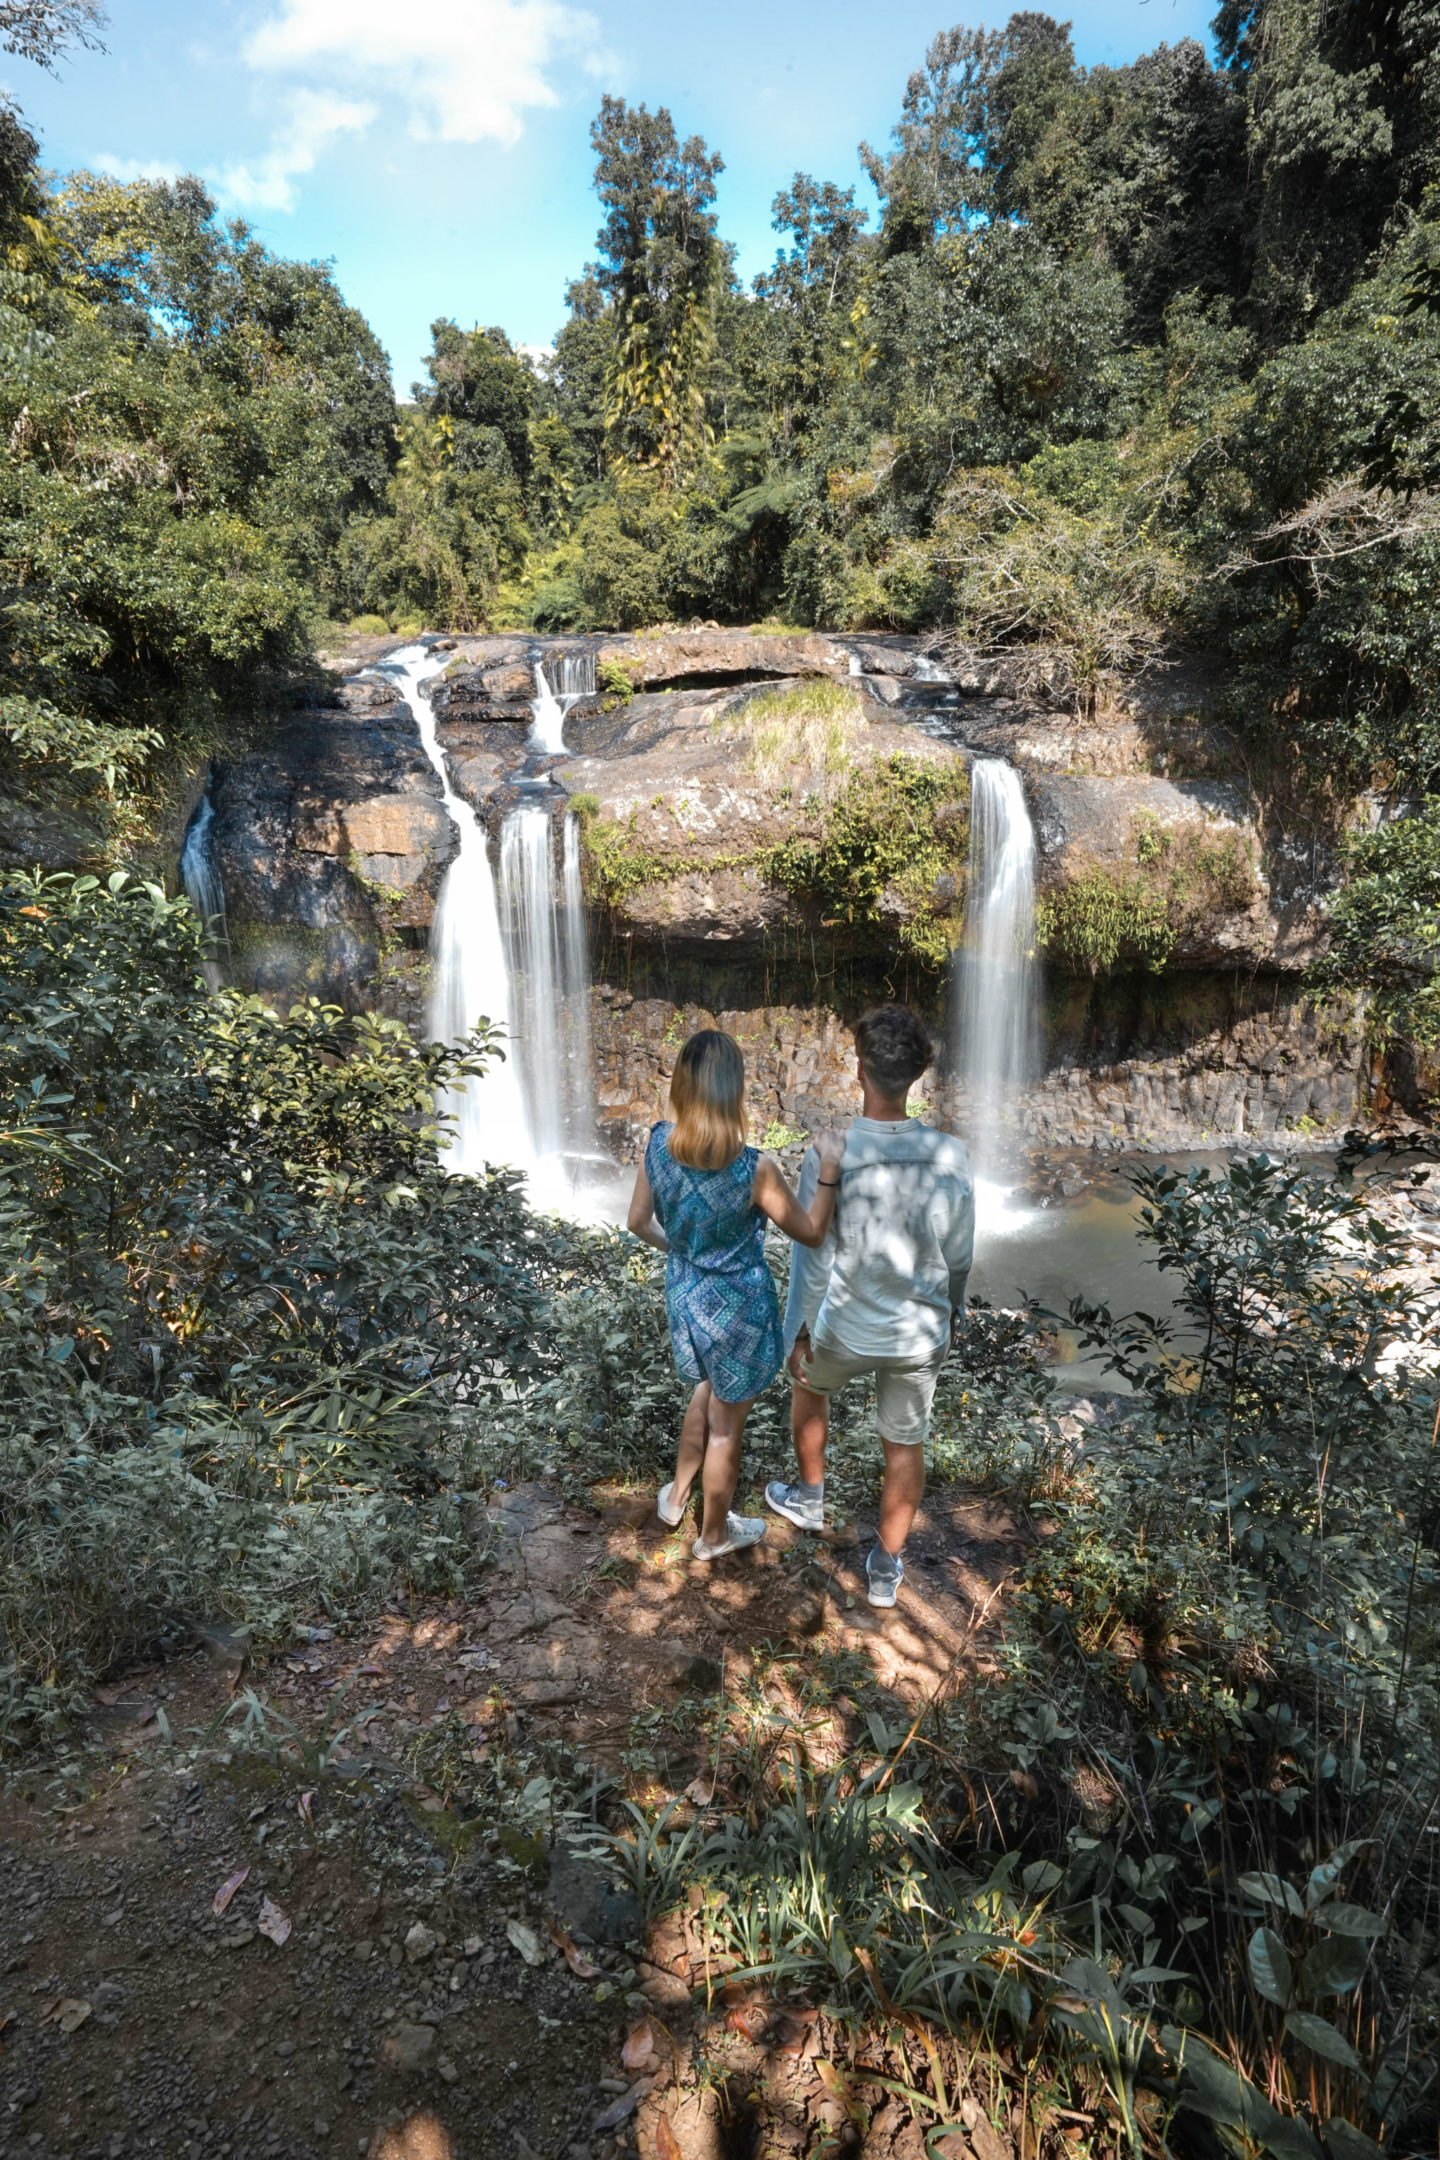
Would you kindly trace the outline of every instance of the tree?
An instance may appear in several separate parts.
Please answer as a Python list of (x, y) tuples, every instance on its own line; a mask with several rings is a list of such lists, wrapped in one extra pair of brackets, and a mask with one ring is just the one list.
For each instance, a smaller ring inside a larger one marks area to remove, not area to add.
[(0, 716), (0, 766), (25, 769), (27, 787), (115, 791), (163, 739), (173, 745), (258, 697), (265, 672), (302, 656), (317, 602), (333, 591), (339, 540), (347, 520), (384, 497), (395, 413), (384, 357), (360, 315), (346, 307), (323, 266), (278, 262), (240, 222), (222, 228), (199, 182), (129, 185), (78, 173), (51, 197), (27, 197), (24, 170), (10, 191), (31, 269), (10, 276), (25, 331), (0, 372), (0, 416), (10, 451), (0, 468), (0, 599), (12, 667)]
[(1215, 24), (1218, 49), (1246, 100), (1250, 179), (1248, 216), (1255, 235), (1256, 266), (1251, 305), (1271, 344), (1301, 334), (1321, 309), (1336, 303), (1363, 267), (1397, 205), (1415, 206), (1440, 172), (1440, 26), (1432, 0), (1375, 0), (1334, 12), (1311, 0), (1224, 0)]
[(777, 251), (774, 268), (755, 279), (755, 290), (768, 331), (764, 359), (766, 392), (777, 449), (782, 457), (792, 457), (826, 399), (835, 392), (837, 371), (843, 368), (846, 337), (866, 258), (865, 233), (869, 213), (855, 204), (853, 187), (842, 190), (830, 183), (817, 184), (809, 175), (797, 173), (790, 187), (776, 195), (771, 220), (776, 231), (790, 236), (791, 247)]
[(0, 0), (0, 49), (52, 70), (59, 55), (73, 42), (89, 49), (103, 49), (99, 33), (108, 21), (100, 0)]
[(611, 304), (613, 346), (606, 381), (606, 424), (613, 452), (657, 471), (666, 485), (675, 485), (696, 463), (705, 448), (705, 380), (714, 350), (714, 301), (729, 269), (711, 208), (723, 162), (697, 135), (680, 144), (668, 109), (634, 108), (606, 95), (590, 133), (596, 154), (595, 187), (607, 214), (597, 239), (596, 282)]
[(462, 333), (451, 319), (439, 319), (431, 325), (432, 349), (424, 364), (431, 386), (414, 385), (413, 394), (430, 417), (451, 420), (455, 461), (462, 470), (470, 462), (493, 462), (497, 450), (502, 448), (513, 472), (523, 483), (528, 476), (530, 454), (529, 427), (536, 403), (536, 380), (530, 365), (513, 349), (503, 330), (493, 327)]

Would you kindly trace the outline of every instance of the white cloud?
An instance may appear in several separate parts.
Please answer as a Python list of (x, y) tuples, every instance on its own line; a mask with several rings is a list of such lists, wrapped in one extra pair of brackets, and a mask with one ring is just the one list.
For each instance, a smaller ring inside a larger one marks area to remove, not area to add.
[(225, 208), (288, 211), (295, 207), (294, 180), (313, 169), (321, 155), (338, 136), (368, 129), (380, 110), (374, 103), (347, 99), (330, 92), (302, 88), (290, 93), (284, 102), (282, 119), (265, 154), (254, 163), (234, 163), (207, 175)]
[(301, 76), (317, 72), (356, 91), (383, 97), (402, 113), (412, 135), (462, 143), (490, 139), (510, 145), (522, 134), (524, 110), (558, 103), (551, 72), (562, 62), (593, 74), (608, 68), (594, 16), (551, 0), (418, 0), (407, 10), (397, 9), (393, 0), (279, 0), (278, 11), (255, 32), (244, 51), (248, 63), (258, 70)]
[(92, 160), (95, 171), (125, 184), (132, 184), (138, 181), (173, 181), (180, 176), (181, 167), (163, 160), (123, 157), (103, 151)]

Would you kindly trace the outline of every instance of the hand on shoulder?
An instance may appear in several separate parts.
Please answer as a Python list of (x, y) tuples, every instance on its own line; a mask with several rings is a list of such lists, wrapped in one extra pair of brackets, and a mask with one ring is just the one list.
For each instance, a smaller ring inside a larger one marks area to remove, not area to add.
[(822, 1173), (839, 1167), (846, 1152), (847, 1134), (837, 1129), (828, 1129), (815, 1134), (814, 1141)]

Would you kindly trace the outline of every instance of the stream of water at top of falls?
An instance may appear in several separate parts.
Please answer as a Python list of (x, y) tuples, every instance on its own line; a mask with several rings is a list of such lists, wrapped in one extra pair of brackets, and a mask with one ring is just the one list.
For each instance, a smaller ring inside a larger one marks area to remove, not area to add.
[(563, 754), (565, 747), (563, 733), (565, 717), (570, 709), (581, 697), (594, 694), (596, 687), (594, 652), (567, 652), (536, 661), (534, 669), (536, 695), (533, 705), (532, 748), (549, 754)]
[[(532, 1205), (574, 1213), (578, 1180), (594, 1153), (588, 998), (588, 957), (577, 833), (566, 818), (557, 878), (553, 789), (542, 782), (506, 814), (501, 827), (499, 879), (491, 865), (488, 835), (473, 807), (455, 790), (438, 737), (434, 708), (421, 687), (446, 666), (446, 656), (418, 646), (401, 649), (377, 665), (409, 704), (459, 842), (441, 886), (432, 934), (428, 1031), (435, 1040), (458, 1043), (485, 1017), (505, 1029), (505, 1057), (493, 1059), (486, 1073), (446, 1089), (442, 1107), (454, 1123), (446, 1163), (456, 1174), (480, 1174), (488, 1164), (509, 1165), (526, 1173)], [(538, 667), (532, 750), (556, 748), (565, 711)], [(558, 720), (541, 709), (547, 697), (555, 704)]]
[(957, 957), (957, 1072), (967, 1113), (980, 1229), (997, 1226), (1014, 1206), (1006, 1181), (1006, 1144), (1013, 1130), (1017, 1095), (1035, 1075), (1038, 1050), (1038, 985), (1035, 955), (1035, 836), (1020, 774), (1004, 760), (985, 758), (972, 764), (969, 883), (965, 939)]

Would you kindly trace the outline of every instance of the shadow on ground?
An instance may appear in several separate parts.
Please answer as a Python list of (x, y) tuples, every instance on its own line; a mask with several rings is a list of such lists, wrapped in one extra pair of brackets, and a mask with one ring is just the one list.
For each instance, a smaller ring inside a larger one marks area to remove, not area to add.
[[(593, 1866), (548, 1865), (547, 1789), (562, 1765), (592, 1767), (594, 1780), (687, 1810), (726, 1805), (726, 1761), (707, 1739), (731, 1696), (769, 1704), (781, 1725), (804, 1699), (806, 1741), (817, 1761), (848, 1751), (861, 1695), (913, 1710), (981, 1669), (1023, 1535), (999, 1503), (939, 1490), (918, 1522), (896, 1610), (870, 1610), (862, 1577), (868, 1527), (815, 1540), (774, 1521), (764, 1547), (705, 1567), (689, 1554), (695, 1526), (663, 1531), (647, 1498), (601, 1487), (587, 1511), (537, 1483), (498, 1493), (472, 1530), (491, 1541), (492, 1563), (474, 1603), (418, 1605), (339, 1635), (318, 1624), (301, 1643), (249, 1671), (244, 1641), (213, 1629), (201, 1649), (100, 1691), (84, 1763), (89, 1797), (36, 1771), (7, 1787), (0, 1903), (0, 2158), (314, 2160), (365, 2153), (381, 2160), (611, 2160), (636, 2139), (660, 2160), (720, 2160), (715, 2103), (655, 2112), (695, 2013), (684, 1941), (656, 1930), (647, 1944), (629, 1892)], [(720, 2009), (736, 2077), (777, 2079), (778, 2149), (797, 2154), (823, 2136), (838, 2103), (813, 2068), (822, 2026), (738, 2000)], [(456, 1795), (505, 1765), (530, 1814), (503, 1830)], [(831, 1681), (818, 1709), (811, 1680)]]

